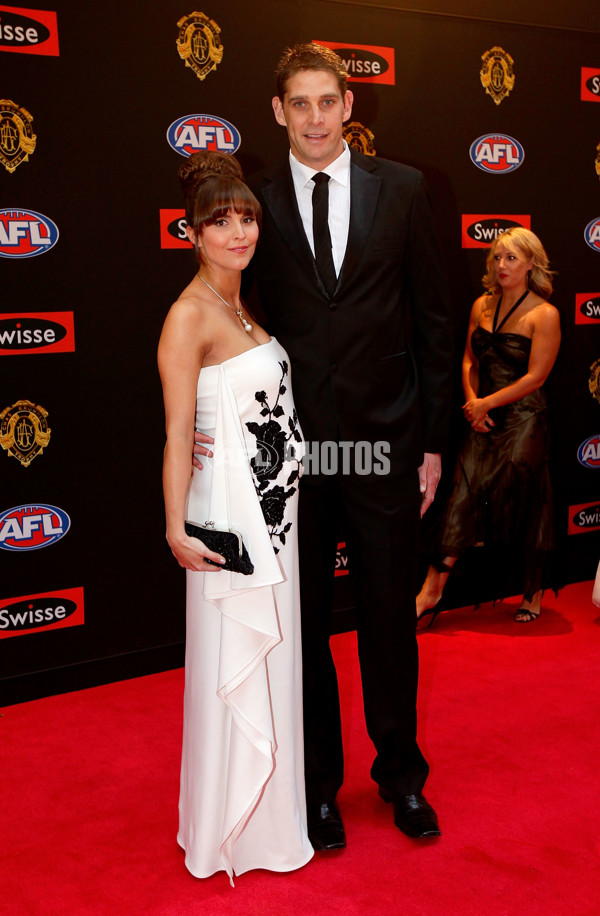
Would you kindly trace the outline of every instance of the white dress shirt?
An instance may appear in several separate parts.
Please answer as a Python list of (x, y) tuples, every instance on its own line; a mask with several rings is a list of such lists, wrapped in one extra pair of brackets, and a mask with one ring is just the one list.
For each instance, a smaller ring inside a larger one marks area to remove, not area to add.
[[(350, 213), (350, 149), (344, 140), (344, 149), (340, 156), (322, 170), (331, 177), (328, 185), (329, 197), (328, 221), (332, 244), (332, 254), (336, 274), (338, 276), (344, 259), (348, 236)], [(290, 150), (290, 164), (300, 215), (307, 238), (314, 256), (312, 193), (314, 186), (313, 176), (316, 170), (299, 162)]]

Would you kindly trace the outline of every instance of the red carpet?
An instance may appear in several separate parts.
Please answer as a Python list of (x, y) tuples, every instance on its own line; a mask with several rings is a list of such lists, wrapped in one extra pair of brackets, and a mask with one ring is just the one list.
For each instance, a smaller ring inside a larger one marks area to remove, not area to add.
[(372, 752), (364, 730), (354, 633), (333, 637), (342, 693), (348, 776), (339, 800), (347, 828), (348, 848), (338, 853), (317, 855), (304, 869), (284, 876), (259, 871), (241, 876), (232, 890), (224, 873), (202, 882), (188, 875), (175, 840), (183, 674), (180, 670), (5, 708), (1, 717), (2, 801), (0, 912), (5, 916), (67, 916), (71, 914), (251, 916), (386, 914), (453, 916), (458, 914), (591, 916), (599, 911), (598, 681), (600, 670), (600, 613), (591, 603), (591, 583), (579, 583), (544, 599), (542, 618), (532, 625), (513, 624), (516, 601), (443, 613), (432, 630), (420, 635), (422, 670), (420, 695), (421, 743), (432, 765), (426, 794), (438, 811), (443, 832), (441, 840), (417, 844), (393, 828), (391, 809), (380, 800), (368, 775)]

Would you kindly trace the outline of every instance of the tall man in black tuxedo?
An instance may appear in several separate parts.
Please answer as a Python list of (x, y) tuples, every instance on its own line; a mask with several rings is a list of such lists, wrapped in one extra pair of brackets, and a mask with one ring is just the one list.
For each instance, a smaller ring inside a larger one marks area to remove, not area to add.
[[(416, 701), (418, 670), (415, 605), (419, 516), (432, 502), (438, 481), (450, 407), (452, 364), (452, 329), (432, 217), (421, 174), (413, 168), (349, 151), (342, 137), (342, 124), (350, 118), (353, 100), (342, 60), (330, 50), (310, 43), (288, 51), (278, 65), (278, 95), (272, 100), (276, 121), (287, 129), (291, 148), (289, 159), (250, 182), (263, 207), (263, 226), (253, 268), (269, 329), (290, 353), (295, 401), (305, 438), (310, 442), (389, 443), (389, 474), (363, 473), (364, 465), (343, 474), (342, 460), (337, 474), (307, 473), (301, 481), (299, 536), (304, 682), (305, 753), (309, 835), (316, 849), (344, 847), (346, 838), (334, 798), (344, 778), (337, 679), (329, 646), (335, 554), (340, 531), (347, 541), (357, 612), (357, 632), (367, 728), (377, 752), (371, 773), (383, 798), (394, 802), (395, 822), (408, 836), (439, 836), (436, 815), (421, 794), (429, 769), (416, 741)], [(313, 213), (313, 188), (323, 180), (329, 193), (328, 224), (335, 274), (319, 260), (324, 243), (319, 213)], [(330, 180), (312, 178), (323, 171)]]
[[(421, 174), (412, 168), (350, 151), (342, 137), (342, 124), (350, 117), (353, 99), (342, 60), (330, 50), (310, 43), (285, 53), (278, 67), (278, 95), (272, 100), (276, 121), (287, 128), (291, 149), (289, 159), (249, 183), (263, 206), (263, 226), (253, 268), (268, 328), (290, 353), (295, 401), (305, 438), (312, 443), (388, 443), (389, 474), (365, 473), (362, 458), (346, 475), (341, 454), (338, 474), (307, 473), (301, 481), (299, 535), (304, 684), (305, 750), (309, 837), (317, 850), (344, 847), (346, 835), (334, 800), (344, 778), (337, 678), (329, 646), (335, 556), (340, 532), (347, 541), (357, 612), (357, 632), (367, 728), (377, 752), (371, 773), (383, 798), (394, 802), (395, 823), (412, 837), (439, 836), (436, 814), (421, 795), (429, 769), (416, 741), (416, 703), (418, 668), (415, 605), (419, 516), (432, 502), (441, 471), (440, 454), (445, 442), (451, 383), (451, 327), (432, 217)], [(322, 199), (313, 217), (313, 187), (325, 181), (326, 238), (323, 242)], [(351, 466), (359, 452), (345, 445)], [(330, 262), (316, 265), (315, 249)], [(323, 170), (331, 179), (312, 179)]]

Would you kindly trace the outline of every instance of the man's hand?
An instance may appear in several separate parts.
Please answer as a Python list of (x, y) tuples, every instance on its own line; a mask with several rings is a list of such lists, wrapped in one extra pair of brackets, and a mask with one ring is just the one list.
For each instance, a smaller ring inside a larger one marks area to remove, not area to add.
[(205, 446), (214, 444), (214, 439), (198, 431), (195, 431), (194, 436), (194, 443), (192, 459), (194, 466), (201, 471), (203, 469), (203, 465), (197, 456), (200, 455), (211, 458), (213, 457), (213, 452)]
[(422, 498), (420, 513), (422, 517), (432, 503), (434, 499), (436, 491), (441, 475), (441, 455), (433, 453), (425, 453), (423, 463), (418, 471), (419, 477), (420, 490)]

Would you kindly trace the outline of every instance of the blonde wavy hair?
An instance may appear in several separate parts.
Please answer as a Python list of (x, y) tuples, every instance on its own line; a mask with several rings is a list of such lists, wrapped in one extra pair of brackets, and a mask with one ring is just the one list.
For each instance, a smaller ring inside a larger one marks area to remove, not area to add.
[(528, 274), (528, 288), (546, 300), (553, 292), (553, 284), (552, 280), (556, 272), (549, 270), (549, 259), (539, 238), (530, 230), (519, 226), (510, 228), (496, 238), (491, 246), (486, 259), (486, 272), (482, 279), (483, 286), (490, 293), (501, 291), (495, 279), (494, 258), (497, 245), (500, 243), (520, 260), (525, 261), (533, 260), (533, 265)]

